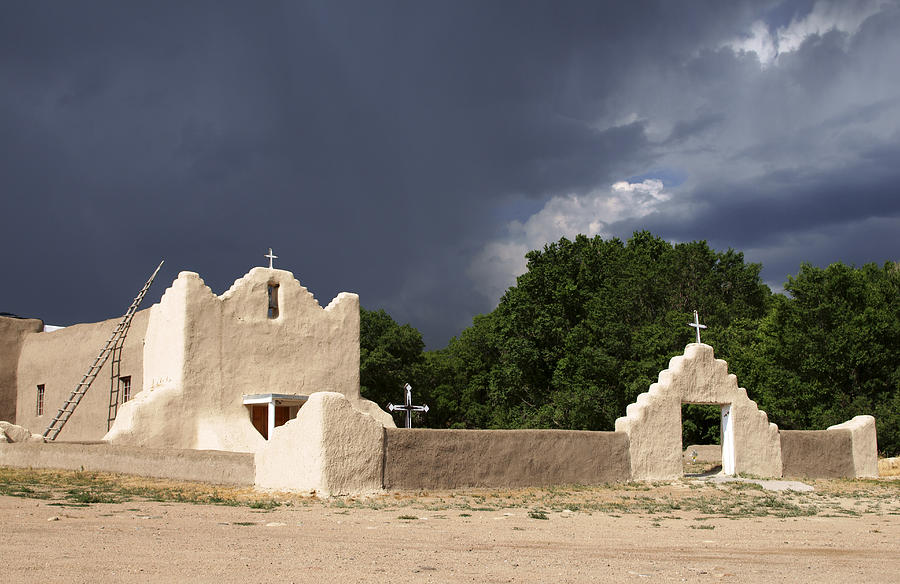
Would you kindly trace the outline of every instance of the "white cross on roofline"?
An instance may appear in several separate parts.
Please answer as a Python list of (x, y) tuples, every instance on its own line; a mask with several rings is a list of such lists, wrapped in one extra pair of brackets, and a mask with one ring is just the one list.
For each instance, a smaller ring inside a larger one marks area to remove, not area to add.
[(411, 415), (413, 411), (429, 412), (429, 407), (426, 405), (412, 405), (412, 397), (411, 392), (412, 388), (410, 384), (406, 383), (404, 387), (406, 391), (406, 401), (405, 405), (395, 405), (391, 403), (388, 404), (388, 408), (390, 412), (399, 411), (405, 411), (406, 413), (405, 428), (411, 428)]
[(273, 254), (273, 251), (271, 247), (269, 249), (269, 253), (263, 256), (269, 258), (269, 269), (273, 269), (273, 260), (277, 258), (278, 258), (278, 256)]
[(696, 332), (696, 341), (698, 344), (701, 343), (700, 334), (700, 329), (706, 329), (707, 326), (699, 323), (698, 311), (694, 310), (694, 323), (688, 323), (688, 326), (695, 328)]

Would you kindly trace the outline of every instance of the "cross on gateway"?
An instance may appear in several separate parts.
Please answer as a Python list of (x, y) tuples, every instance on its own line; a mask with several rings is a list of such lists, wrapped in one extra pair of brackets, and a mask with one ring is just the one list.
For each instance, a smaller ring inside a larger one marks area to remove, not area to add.
[(699, 323), (698, 311), (694, 310), (694, 323), (688, 323), (688, 326), (695, 328), (696, 332), (696, 341), (698, 344), (701, 343), (700, 334), (700, 329), (706, 329), (707, 326)]
[(391, 403), (388, 404), (388, 408), (390, 412), (399, 411), (405, 411), (406, 413), (405, 428), (411, 428), (411, 420), (412, 412), (415, 411), (428, 412), (430, 408), (426, 405), (413, 405), (411, 392), (412, 388), (410, 384), (406, 383), (405, 386), (406, 394), (405, 405), (395, 405)]
[(278, 258), (278, 256), (273, 254), (273, 251), (271, 247), (269, 249), (269, 253), (263, 256), (269, 258), (269, 269), (273, 269), (273, 260)]

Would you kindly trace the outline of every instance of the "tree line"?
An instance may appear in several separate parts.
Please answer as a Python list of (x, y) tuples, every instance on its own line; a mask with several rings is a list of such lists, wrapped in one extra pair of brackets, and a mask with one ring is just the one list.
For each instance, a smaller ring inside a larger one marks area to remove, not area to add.
[[(854, 267), (836, 263), (822, 269), (805, 263), (784, 285), (784, 293), (773, 293), (760, 279), (761, 264), (747, 263), (740, 251), (713, 251), (705, 241), (672, 244), (647, 232), (637, 232), (627, 241), (582, 236), (559, 240), (527, 254), (527, 271), (508, 289), (493, 312), (475, 317), (472, 325), (439, 350), (425, 351), (421, 333), (409, 324), (399, 325), (384, 310), (361, 310), (361, 389), (364, 396), (383, 406), (403, 400), (402, 383), (414, 385), (416, 402), (429, 404), (430, 411), (416, 419), (416, 425), (438, 428), (547, 428), (610, 431), (627, 406), (653, 382), (672, 356), (680, 355), (695, 333), (687, 325), (697, 309), (704, 324), (703, 342), (713, 346), (717, 357), (727, 360), (739, 383), (781, 429), (823, 429), (862, 413), (876, 416), (879, 450), (888, 456), (900, 454), (900, 265), (892, 262)], [(685, 445), (718, 440), (718, 413), (710, 408), (686, 406), (683, 415)]]

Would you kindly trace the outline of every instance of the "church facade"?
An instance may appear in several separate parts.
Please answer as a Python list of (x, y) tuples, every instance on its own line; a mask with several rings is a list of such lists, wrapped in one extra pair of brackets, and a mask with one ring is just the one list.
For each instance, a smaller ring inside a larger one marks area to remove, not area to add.
[[(107, 361), (57, 439), (65, 441), (106, 441), (112, 444), (169, 448), (254, 452), (260, 449), (274, 428), (295, 418), (311, 393), (322, 391), (341, 393), (353, 406), (388, 426), (394, 426), (391, 416), (359, 395), (359, 300), (356, 294), (341, 293), (325, 308), (288, 271), (259, 267), (251, 270), (222, 295), (216, 296), (195, 272), (181, 272), (156, 305), (135, 313), (114, 378), (110, 374), (112, 363)], [(0, 418), (40, 433), (47, 427), (116, 327), (116, 319), (44, 332), (39, 320), (0, 317), (0, 350), (4, 351), (0, 374)]]

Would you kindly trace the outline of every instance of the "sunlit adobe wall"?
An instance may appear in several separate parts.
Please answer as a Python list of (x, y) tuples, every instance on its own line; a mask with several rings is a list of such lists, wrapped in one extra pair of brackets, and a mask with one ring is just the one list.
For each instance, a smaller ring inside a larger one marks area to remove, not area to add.
[[(16, 423), (38, 434), (42, 433), (94, 362), (114, 331), (122, 317), (95, 323), (77, 324), (50, 332), (33, 333), (24, 337), (17, 368), (16, 380), (17, 386)], [(107, 431), (111, 386), (110, 372), (111, 362), (107, 361), (97, 375), (88, 391), (57, 437), (58, 441), (85, 440), (100, 440)], [(135, 312), (121, 355), (119, 377), (129, 377), (131, 396), (137, 395), (142, 390), (143, 364), (143, 342), (148, 323), (150, 309)], [(37, 412), (37, 386), (44, 386), (43, 414)]]
[(243, 400), (243, 395), (268, 393), (308, 395), (319, 390), (341, 393), (357, 408), (372, 414), (389, 425), (390, 416), (359, 396), (359, 300), (355, 294), (341, 293), (324, 309), (289, 271), (256, 267), (220, 296), (216, 296), (195, 272), (181, 272), (152, 314), (145, 349), (145, 395), (126, 407), (107, 439), (115, 443), (163, 447), (209, 449), (255, 452), (266, 442), (253, 426)]

